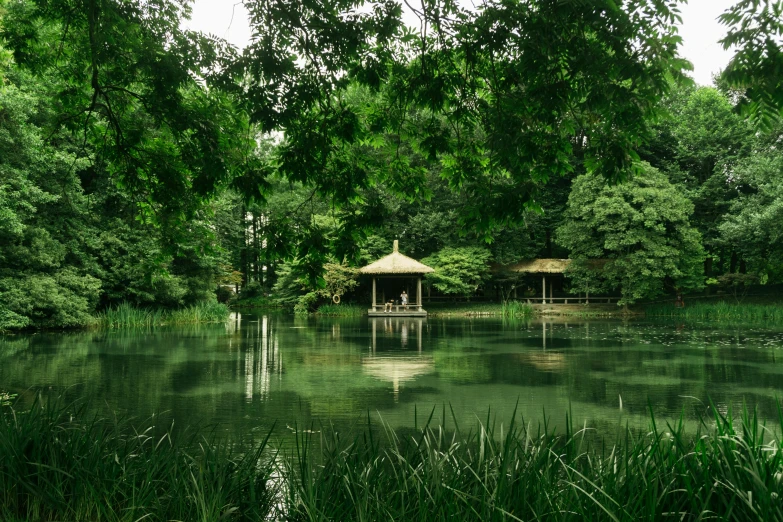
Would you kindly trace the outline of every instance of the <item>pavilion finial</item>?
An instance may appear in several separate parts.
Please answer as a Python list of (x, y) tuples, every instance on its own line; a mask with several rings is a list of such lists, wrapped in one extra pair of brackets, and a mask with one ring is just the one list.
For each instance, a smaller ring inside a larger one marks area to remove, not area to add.
[(399, 251), (399, 244), (398, 240), (394, 240), (393, 245), (393, 252), (396, 253)]

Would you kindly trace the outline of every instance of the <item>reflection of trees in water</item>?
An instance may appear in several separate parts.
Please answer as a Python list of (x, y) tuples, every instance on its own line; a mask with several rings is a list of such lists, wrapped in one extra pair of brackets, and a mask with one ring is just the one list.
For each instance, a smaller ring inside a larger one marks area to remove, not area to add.
[(263, 401), (269, 397), (272, 376), (276, 375), (278, 379), (281, 378), (282, 367), (280, 356), (279, 341), (272, 328), (268, 317), (264, 316), (256, 322), (257, 330), (249, 348), (245, 353), (245, 369), (244, 373), (245, 383), (245, 400), (252, 401), (256, 395)]
[(217, 422), (221, 430), (260, 431), (275, 420), (307, 423), (316, 418), (354, 418), (375, 410), (397, 412), (403, 424), (410, 404), (459, 403), (462, 410), (512, 407), (519, 397), (528, 415), (539, 415), (543, 406), (557, 416), (573, 402), (576, 412), (616, 424), (622, 395), (624, 418), (646, 419), (648, 399), (657, 413), (677, 414), (685, 404), (689, 417), (704, 411), (704, 405), (686, 396), (738, 406), (744, 398), (766, 418), (776, 418), (775, 400), (783, 368), (774, 357), (783, 344), (783, 332), (745, 328), (594, 321), (587, 323), (547, 321), (544, 350), (541, 322), (393, 318), (334, 320), (236, 316), (231, 326), (209, 325), (143, 330), (101, 331), (9, 337), (0, 341), (0, 381), (6, 391), (24, 394), (30, 387), (68, 394), (68, 398), (89, 397), (99, 406), (144, 417), (153, 412), (169, 411), (183, 423)]

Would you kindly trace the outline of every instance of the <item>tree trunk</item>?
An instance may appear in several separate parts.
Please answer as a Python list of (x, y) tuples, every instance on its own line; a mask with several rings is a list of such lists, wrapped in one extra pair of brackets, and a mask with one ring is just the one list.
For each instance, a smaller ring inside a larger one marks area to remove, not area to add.
[(240, 220), (241, 228), (241, 240), (242, 244), (240, 246), (240, 268), (243, 278), (243, 286), (247, 285), (250, 281), (249, 276), (249, 263), (247, 247), (248, 243), (246, 216), (246, 210), (245, 205), (241, 205), (241, 210)]
[(262, 281), (260, 265), (259, 264), (259, 259), (258, 222), (258, 218), (254, 212), (253, 217), (253, 254), (252, 258), (254, 267), (253, 266), (253, 271), (255, 276), (255, 280), (260, 283)]

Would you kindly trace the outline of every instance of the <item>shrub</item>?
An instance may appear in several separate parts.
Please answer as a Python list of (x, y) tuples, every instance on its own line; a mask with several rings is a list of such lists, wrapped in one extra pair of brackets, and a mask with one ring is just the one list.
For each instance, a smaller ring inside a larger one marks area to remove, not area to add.
[(262, 296), (264, 292), (264, 287), (257, 281), (250, 281), (245, 285), (241, 288), (240, 295), (240, 299), (247, 299)]
[(294, 313), (298, 315), (302, 315), (307, 314), (311, 312), (313, 307), (318, 300), (318, 296), (316, 292), (308, 292), (307, 294), (300, 296), (294, 308)]

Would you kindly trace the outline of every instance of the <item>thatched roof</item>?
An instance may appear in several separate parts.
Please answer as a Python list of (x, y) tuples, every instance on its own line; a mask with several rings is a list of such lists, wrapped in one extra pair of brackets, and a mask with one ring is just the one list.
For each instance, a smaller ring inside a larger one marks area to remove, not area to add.
[(434, 272), (432, 268), (421, 263), (398, 252), (398, 241), (395, 239), (392, 253), (360, 269), (360, 273), (365, 274), (379, 275), (392, 274), (424, 274)]
[(531, 259), (506, 267), (506, 270), (522, 273), (536, 273), (557, 274), (564, 273), (567, 268), (570, 264), (572, 260), (568, 259)]
[[(533, 259), (531, 260), (526, 260), (516, 264), (502, 267), (502, 271), (507, 271), (521, 273), (548, 274), (563, 274), (573, 261), (572, 259)], [(607, 259), (591, 259), (587, 261), (587, 266), (593, 270), (601, 270), (608, 261)]]

